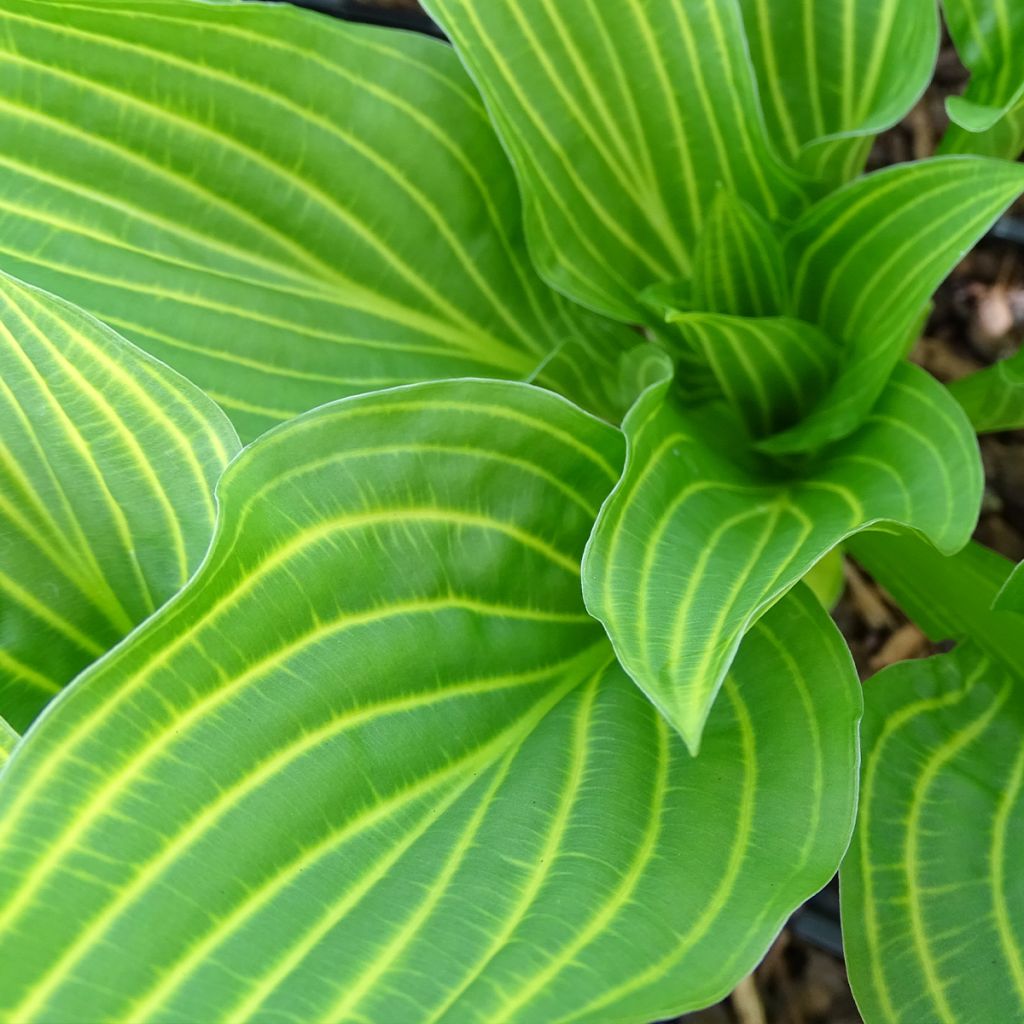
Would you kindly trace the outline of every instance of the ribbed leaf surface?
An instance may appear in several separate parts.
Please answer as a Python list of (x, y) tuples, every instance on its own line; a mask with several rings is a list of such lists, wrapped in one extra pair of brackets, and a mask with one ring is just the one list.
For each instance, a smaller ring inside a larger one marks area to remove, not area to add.
[(720, 403), (689, 409), (665, 396), (666, 385), (650, 388), (624, 422), (629, 448), (623, 479), (602, 510), (584, 565), (584, 592), (589, 610), (605, 624), (623, 666), (695, 751), (699, 745), (703, 725), (745, 629), (819, 559), (845, 537), (875, 522), (889, 520), (910, 525), (946, 551), (955, 551), (969, 540), (980, 505), (982, 480), (976, 442), (965, 417), (939, 384), (915, 367), (904, 365), (897, 370), (884, 394), (859, 431), (827, 449), (816, 462), (789, 470), (750, 451), (749, 441), (734, 414)]
[(947, 99), (948, 113), (953, 121), (969, 131), (980, 132), (988, 130), (1024, 98), (1024, 6), (1017, 0), (942, 0), (949, 30), (961, 59), (972, 73), (965, 94)]
[(931, 79), (939, 43), (939, 20), (934, 0), (837, 0), (823, 6), (798, 0), (740, 0), (767, 120), (778, 147), (798, 169), (810, 174), (824, 191), (850, 179), (862, 170), (874, 134), (898, 122), (917, 100)]
[(342, 396), (407, 382), (465, 375), (525, 377), (562, 342), (608, 329), (552, 293), (534, 274), (525, 252), (514, 176), (471, 83), (450, 48), (435, 40), (341, 23), (286, 6), (158, 0), (141, 5), (123, 0), (10, 0), (0, 14), (0, 258), (6, 268), (73, 300), (194, 380), (226, 408), (246, 440), (288, 416)]
[[(967, 1021), (1014, 1021), (1024, 1018), (1024, 888), (1018, 867), (1024, 832), (1024, 679), (971, 646), (949, 655), (900, 664), (879, 674), (866, 685), (862, 792), (857, 831), (841, 872), (845, 948), (851, 982), (866, 1023), (957, 1024)], [(1024, 634), (1024, 618), (1018, 618), (1018, 639)], [(1018, 643), (1018, 657), (1024, 657), (1024, 644)]]
[(608, 643), (579, 600), (579, 561), (597, 505), (619, 474), (621, 435), (545, 392), (512, 383), (431, 384), (344, 401), (309, 414), (269, 435), (234, 462), (219, 487), (222, 517), (210, 557), (181, 597), (77, 683), (14, 757), (0, 784), (0, 981), (4, 1016), (20, 1021), (347, 1020), (635, 1021), (653, 1019), (724, 993), (765, 948), (789, 909), (828, 877), (844, 848), (852, 812), (859, 690), (838, 634), (808, 594), (794, 594), (765, 617), (744, 645), (697, 761), (613, 662)]
[(636, 296), (655, 282), (689, 278), (694, 270), (693, 249), (717, 189), (721, 186), (772, 218), (801, 204), (800, 190), (774, 153), (764, 131), (737, 0), (663, 0), (659, 3), (537, 0), (428, 0), (425, 6), (447, 31), (477, 82), (516, 165), (523, 188), (528, 232), (534, 257), (547, 281), (590, 306), (627, 321), (644, 320), (648, 312)]
[(1024, 614), (1024, 563), (1020, 563), (1014, 570), (996, 598), (995, 606), (998, 610)]
[(843, 367), (816, 409), (794, 429), (772, 439), (770, 450), (780, 452), (810, 450), (853, 430), (877, 399), (897, 362), (906, 352), (926, 304), (937, 286), (999, 215), (1024, 189), (1024, 167), (1000, 161), (960, 156), (896, 166), (864, 177), (819, 202), (800, 219), (789, 238), (793, 315), (815, 324), (847, 348)]
[(0, 710), (16, 728), (24, 728), (63, 685), (159, 607), (186, 582), (207, 549), (214, 525), (213, 484), (240, 443), (223, 413), (196, 388), (87, 315), (59, 299), (0, 274), (0, 564)]

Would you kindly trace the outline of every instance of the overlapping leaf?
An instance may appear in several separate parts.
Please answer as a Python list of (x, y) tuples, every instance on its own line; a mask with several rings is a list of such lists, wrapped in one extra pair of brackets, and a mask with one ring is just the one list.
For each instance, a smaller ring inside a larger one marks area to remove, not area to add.
[(812, 323), (845, 347), (845, 359), (832, 385), (809, 415), (793, 428), (773, 438), (763, 447), (777, 453), (809, 450), (849, 433), (871, 408), (915, 334), (924, 309), (934, 289), (1003, 210), (1024, 190), (1024, 167), (1000, 161), (965, 157), (948, 157), (886, 169), (854, 182), (818, 203), (800, 219), (787, 240), (791, 267), (792, 315)]
[(735, 414), (721, 403), (688, 408), (666, 395), (667, 383), (650, 388), (624, 422), (629, 447), (624, 477), (602, 510), (584, 562), (584, 592), (589, 610), (605, 624), (623, 666), (694, 750), (698, 749), (703, 725), (745, 629), (819, 559), (845, 537), (877, 521), (892, 520), (919, 530), (945, 551), (955, 551), (969, 539), (980, 505), (982, 481), (977, 445), (966, 418), (938, 383), (913, 366), (898, 367), (881, 399), (858, 432), (826, 449), (817, 460), (788, 467), (755, 454)]
[[(609, 329), (551, 292), (533, 273), (524, 248), (515, 178), (470, 81), (449, 48), (435, 40), (340, 23), (286, 6), (160, 0), (140, 6), (127, 0), (10, 0), (0, 12), (0, 255), (5, 267), (76, 302), (188, 376), (224, 405), (246, 439), (297, 412), (345, 395), (418, 380), (467, 375), (525, 378), (557, 346)], [(586, 366), (574, 368), (586, 384)]]
[(941, 139), (938, 151), (945, 154), (964, 153), (1013, 160), (1017, 159), (1024, 151), (1024, 100), (1003, 116), (988, 129), (982, 132), (971, 132), (954, 123), (949, 126)]
[(768, 124), (780, 149), (794, 165), (812, 177), (824, 192), (861, 172), (874, 134), (898, 122), (921, 95), (931, 78), (939, 43), (938, 12), (932, 0), (842, 0), (823, 7), (800, 0), (740, 0)]
[(561, 290), (602, 311), (628, 321), (644, 320), (648, 312), (637, 297), (643, 289), (660, 281), (688, 280), (694, 270), (693, 248), (719, 186), (773, 217), (800, 206), (802, 190), (777, 158), (765, 132), (746, 49), (740, 12), (735, 0), (664, 0), (660, 3), (535, 0), (428, 0), (425, 6), (448, 33), (484, 95), (489, 110), (515, 162), (523, 190), (528, 231), (533, 255), (544, 276)]
[(990, 129), (1024, 98), (1024, 7), (1016, 0), (942, 0), (949, 30), (961, 59), (972, 73), (964, 95), (950, 97), (947, 101), (948, 114), (955, 123), (972, 132), (983, 132)]
[(994, 605), (997, 610), (1024, 613), (1024, 563), (1020, 563), (1015, 569), (997, 596)]
[(0, 274), (0, 616), (0, 712), (21, 729), (61, 687), (161, 605), (185, 583), (209, 546), (214, 520), (213, 484), (240, 443), (223, 413), (197, 389), (81, 311), (53, 297)]
[(853, 804), (859, 689), (837, 632), (808, 593), (792, 594), (760, 622), (744, 644), (697, 761), (616, 665), (600, 628), (586, 613), (579, 596), (579, 560), (598, 504), (619, 475), (621, 435), (545, 392), (512, 383), (428, 384), (349, 400), (310, 413), (266, 437), (232, 464), (218, 490), (222, 517), (210, 557), (180, 597), (77, 683), (14, 756), (0, 783), (0, 983), (4, 1016), (21, 1021), (249, 1020), (299, 1015), (307, 1021), (375, 1020), (630, 1021), (654, 1019), (723, 994), (761, 954), (791, 907), (829, 877), (848, 837)]

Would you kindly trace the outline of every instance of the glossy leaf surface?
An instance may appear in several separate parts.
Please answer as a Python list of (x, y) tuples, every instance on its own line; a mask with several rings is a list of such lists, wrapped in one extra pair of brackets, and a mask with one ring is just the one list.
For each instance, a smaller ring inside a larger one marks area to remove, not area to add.
[(19, 1020), (260, 1020), (300, 1014), (307, 1021), (377, 1020), (628, 1021), (655, 1019), (720, 996), (754, 964), (794, 905), (827, 880), (845, 846), (853, 809), (859, 688), (838, 634), (808, 592), (791, 594), (751, 631), (709, 724), (702, 757), (696, 761), (614, 662), (600, 626), (587, 615), (579, 595), (579, 561), (597, 506), (620, 473), (621, 435), (546, 392), (511, 383), (430, 384), (336, 403), (289, 423), (242, 454), (218, 486), (221, 517), (210, 557), (180, 597), (77, 683), (15, 755), (0, 783), (0, 982), (4, 1015)]
[(535, 275), (525, 253), (515, 178), (472, 85), (450, 48), (435, 40), (342, 23), (282, 5), (110, 0), (10, 0), (0, 14), (0, 257), (5, 267), (76, 302), (188, 376), (225, 407), (246, 440), (285, 418), (337, 397), (419, 380), (471, 375), (525, 378), (560, 344), (607, 329), (550, 291)]
[(1016, 0), (942, 0), (947, 24), (960, 58), (972, 74), (964, 95), (950, 97), (947, 101), (948, 114), (955, 123), (970, 131), (985, 132), (1024, 98), (1024, 7)]
[(213, 484), (240, 443), (223, 413), (195, 387), (74, 306), (0, 274), (0, 626), (0, 712), (22, 730), (65, 683), (111, 647), (184, 585), (207, 549), (214, 525)]
[(966, 157), (947, 157), (889, 168), (856, 181), (816, 204), (796, 225), (787, 243), (791, 265), (792, 315), (812, 323), (845, 347), (845, 359), (832, 385), (813, 412), (791, 430), (771, 439), (765, 449), (777, 452), (807, 451), (851, 432), (871, 408), (900, 358), (905, 355), (926, 304), (937, 286), (1024, 187), (1024, 167), (1000, 161)]
[(645, 320), (648, 312), (637, 296), (647, 287), (661, 281), (688, 280), (695, 270), (693, 248), (720, 186), (772, 218), (800, 207), (803, 192), (775, 154), (763, 128), (738, 3), (716, 0), (608, 3), (591, 0), (568, 4), (547, 0), (430, 0), (424, 5), (448, 33), (484, 95), (489, 110), (515, 162), (523, 190), (530, 249), (543, 275), (557, 288), (596, 309), (627, 321)]
[(939, 20), (934, 0), (841, 0), (823, 6), (798, 0), (740, 0), (767, 121), (780, 150), (795, 166), (812, 177), (825, 192), (861, 172), (874, 134), (898, 122), (920, 97), (931, 78), (939, 43)]
[[(862, 792), (857, 831), (841, 872), (844, 943), (851, 983), (865, 1021), (919, 1024), (1018, 1020), (1024, 1013), (1024, 893), (1018, 855), (1024, 832), (1024, 679), (971, 645), (952, 654), (904, 663), (885, 670), (866, 684)], [(1018, 617), (1018, 656), (1024, 659), (1024, 617)]]
[(624, 477), (602, 510), (584, 564), (584, 592), (589, 610), (605, 624), (622, 665), (696, 752), (703, 725), (744, 631), (819, 559), (844, 538), (873, 523), (890, 520), (910, 525), (946, 551), (955, 551), (968, 541), (980, 506), (982, 480), (976, 442), (964, 416), (939, 384), (915, 367), (898, 368), (883, 397), (858, 432), (827, 449), (817, 462), (789, 470), (753, 452), (736, 417), (719, 403), (689, 409), (665, 395), (668, 384), (650, 388), (624, 422), (629, 447)]

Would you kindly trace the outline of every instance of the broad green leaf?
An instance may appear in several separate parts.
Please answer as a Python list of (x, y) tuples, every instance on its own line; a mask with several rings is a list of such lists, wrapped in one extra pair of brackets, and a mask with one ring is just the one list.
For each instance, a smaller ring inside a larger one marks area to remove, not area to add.
[(948, 127), (938, 147), (940, 153), (964, 153), (1013, 160), (1017, 159), (1024, 151), (1024, 100), (983, 132), (971, 132), (953, 123)]
[(605, 313), (627, 321), (645, 320), (648, 312), (637, 296), (652, 283), (690, 278), (695, 271), (694, 247), (720, 187), (774, 219), (801, 206), (801, 188), (776, 156), (764, 129), (737, 0), (628, 0), (618, 3), (583, 0), (570, 4), (549, 0), (427, 0), (425, 6), (446, 31), (477, 83), (516, 166), (522, 187), (530, 249), (543, 276), (560, 290)]
[(689, 408), (667, 396), (667, 382), (648, 390), (623, 423), (629, 448), (623, 478), (601, 511), (584, 563), (584, 593), (589, 611), (604, 623), (624, 668), (696, 752), (704, 724), (744, 631), (821, 558), (848, 535), (880, 521), (900, 522), (924, 534), (945, 552), (955, 551), (968, 541), (980, 507), (982, 476), (976, 441), (964, 416), (938, 383), (918, 368), (905, 364), (898, 368), (878, 403), (858, 432), (826, 449), (817, 460), (787, 468), (752, 451), (738, 419), (723, 403)]
[(224, 414), (195, 387), (68, 303), (0, 274), (0, 564), (0, 712), (21, 730), (64, 685), (183, 587), (209, 546), (215, 515), (213, 487), (224, 466), (240, 445)]
[(1010, 358), (954, 382), (949, 387), (951, 393), (964, 409), (976, 430), (981, 433), (1024, 428), (1024, 349)]
[[(969, 1021), (1011, 1022), (1024, 1018), (1024, 890), (1019, 869), (1019, 853), (1024, 835), (1024, 679), (970, 645), (948, 655), (896, 665), (870, 680), (865, 686), (864, 761), (857, 831), (841, 872), (844, 945), (851, 984), (866, 1023), (957, 1024)], [(1024, 618), (1018, 618), (1018, 668), (1024, 655)]]
[(1006, 162), (961, 156), (940, 158), (885, 169), (854, 182), (816, 204), (795, 226), (788, 241), (794, 316), (814, 324), (845, 347), (845, 358), (839, 373), (815, 410), (794, 428), (771, 439), (765, 449), (778, 453), (812, 450), (855, 429), (881, 393), (894, 368), (911, 343), (923, 310), (936, 287), (982, 234), (1024, 188), (1024, 167)]
[(824, 192), (852, 178), (862, 170), (874, 135), (900, 121), (930, 83), (939, 46), (939, 18), (934, 0), (849, 0), (822, 5), (799, 0), (740, 0), (769, 128), (781, 151), (795, 167), (810, 175)]
[(973, 541), (953, 556), (944, 556), (924, 540), (904, 534), (868, 531), (851, 540), (848, 546), (851, 553), (895, 599), (899, 605), (934, 642), (966, 638), (993, 657), (1015, 667), (1020, 661), (1022, 623), (1018, 617), (992, 608), (1012, 566), (1006, 558)]
[(513, 383), (455, 382), (407, 388), (338, 402), (287, 424), (242, 453), (218, 485), (221, 518), (209, 558), (182, 595), (73, 686), (16, 752), (0, 783), (0, 981), (4, 1018), (24, 1022), (233, 1020), (374, 1021), (646, 1021), (716, 999), (750, 969), (795, 904), (829, 878), (848, 839), (854, 798), (859, 688), (839, 635), (809, 594), (794, 592), (763, 618), (747, 638), (709, 724), (703, 756), (697, 761), (617, 667), (599, 625), (586, 614), (579, 593), (579, 560), (598, 505), (620, 472), (622, 435), (546, 392)]
[(548, 289), (534, 274), (523, 243), (515, 178), (472, 84), (451, 49), (437, 40), (343, 23), (285, 6), (157, 0), (141, 6), (128, 0), (9, 0), (0, 14), (0, 265), (81, 305), (193, 380), (226, 408), (246, 440), (296, 413), (342, 396), (420, 380), (471, 375), (525, 378), (559, 345), (605, 328)]
[[(762, 318), (682, 313), (670, 315), (669, 320), (677, 324), (681, 336), (694, 354), (711, 369), (721, 392), (744, 422), (753, 438), (764, 438), (795, 424), (812, 408), (828, 388), (839, 366), (840, 349), (827, 335), (806, 322), (786, 317)], [(689, 397), (686, 378), (682, 384)]]
[(948, 97), (946, 105), (950, 118), (961, 127), (974, 132), (985, 132), (1024, 98), (1024, 6), (1017, 0), (942, 0), (947, 24), (960, 58), (972, 74), (964, 95)]
[(20, 738), (17, 732), (9, 725), (7, 721), (0, 717), (0, 770), (4, 766), (13, 751), (16, 744)]

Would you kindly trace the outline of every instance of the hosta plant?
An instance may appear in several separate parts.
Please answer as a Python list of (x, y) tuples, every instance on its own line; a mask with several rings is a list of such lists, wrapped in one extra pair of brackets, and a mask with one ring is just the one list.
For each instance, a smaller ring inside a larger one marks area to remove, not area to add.
[(1019, 374), (1009, 362), (948, 389), (905, 360), (938, 283), (1021, 192), (1022, 13), (1009, 1), (946, 4), (949, 27), (972, 76), (937, 158), (863, 174), (872, 139), (914, 105), (931, 77), (941, 28), (934, 0), (843, 0), (834, 15), (792, 0), (661, 0), (657, 3), (431, 0), (425, 5), (454, 45), (276, 6), (191, 0), (4, 0), (0, 28), (0, 759), (0, 1016), (10, 1021), (651, 1021), (720, 999), (755, 965), (791, 912), (836, 873), (857, 819), (862, 691), (842, 639), (805, 578), (821, 593), (846, 541), (932, 636), (966, 641), (938, 660), (894, 668), (867, 687), (862, 811), (842, 874), (851, 977), (868, 1021), (1013, 1020), (1024, 1011), (1020, 881), (1012, 855), (1024, 825), (1020, 747), (1021, 590), (997, 558), (969, 544), (984, 484), (975, 431), (1024, 425)]

